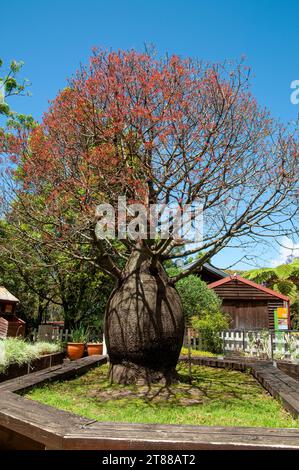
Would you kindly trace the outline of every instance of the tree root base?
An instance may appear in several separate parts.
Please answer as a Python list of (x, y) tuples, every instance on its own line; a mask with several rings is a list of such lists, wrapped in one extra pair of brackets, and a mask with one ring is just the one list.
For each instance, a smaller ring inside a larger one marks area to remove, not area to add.
[(175, 369), (176, 368), (172, 368), (163, 370), (156, 370), (149, 368), (136, 364), (128, 362), (126, 362), (119, 364), (110, 364), (109, 374), (109, 378), (112, 383), (116, 383), (126, 385), (132, 384), (145, 385), (149, 385), (153, 383), (160, 383), (167, 386), (174, 383), (178, 383), (178, 375)]

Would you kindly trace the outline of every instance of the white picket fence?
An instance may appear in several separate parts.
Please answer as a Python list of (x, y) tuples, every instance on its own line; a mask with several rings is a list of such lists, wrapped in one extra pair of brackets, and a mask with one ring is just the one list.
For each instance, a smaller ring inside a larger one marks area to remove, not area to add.
[(37, 341), (58, 342), (66, 342), (71, 341), (71, 334), (69, 330), (67, 329), (61, 329), (57, 327), (53, 327), (49, 325), (40, 325), (38, 329), (35, 329), (32, 333), (30, 338), (33, 342)]
[(223, 344), (223, 350), (224, 354), (235, 353), (245, 354), (247, 356), (252, 356), (273, 359), (286, 359), (299, 360), (299, 331), (289, 330), (278, 331), (270, 330), (227, 330), (220, 333)]
[[(33, 342), (37, 341), (58, 342), (65, 342), (72, 341), (71, 330), (66, 329), (62, 329), (51, 325), (45, 325), (43, 324), (39, 326), (39, 328), (34, 330), (30, 338)], [(89, 333), (89, 341), (93, 341), (95, 340), (102, 341), (102, 334), (100, 338), (95, 334)]]

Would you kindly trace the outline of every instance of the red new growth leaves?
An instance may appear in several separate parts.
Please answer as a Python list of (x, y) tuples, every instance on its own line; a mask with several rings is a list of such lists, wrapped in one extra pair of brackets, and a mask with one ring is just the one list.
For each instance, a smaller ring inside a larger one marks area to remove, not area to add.
[[(205, 238), (200, 249), (216, 251), (233, 237), (245, 233), (253, 233), (255, 227), (264, 229), (269, 215), (280, 211), (285, 200), (294, 190), (298, 144), (292, 135), (271, 119), (266, 111), (260, 109), (248, 90), (248, 71), (239, 64), (234, 69), (221, 65), (209, 65), (175, 56), (162, 61), (147, 53), (140, 54), (133, 50), (126, 52), (108, 52), (95, 50), (88, 66), (81, 68), (66, 88), (57, 97), (39, 125), (29, 134), (13, 138), (9, 146), (15, 162), (17, 155), (20, 160), (18, 171), (19, 193), (28, 204), (28, 194), (39, 196), (43, 203), (44, 216), (69, 233), (72, 228), (71, 222), (80, 219), (85, 228), (91, 223), (96, 204), (103, 201), (115, 204), (119, 195), (126, 195), (130, 201), (158, 202), (180, 201), (183, 205), (201, 197), (206, 213)], [(172, 244), (165, 248), (167, 257), (171, 255)], [(83, 227), (75, 229), (82, 234)]]

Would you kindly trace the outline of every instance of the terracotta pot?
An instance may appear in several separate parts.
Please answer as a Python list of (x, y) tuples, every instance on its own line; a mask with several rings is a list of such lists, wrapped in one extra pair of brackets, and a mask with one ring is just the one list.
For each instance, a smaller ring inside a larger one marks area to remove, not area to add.
[(103, 343), (87, 343), (87, 351), (89, 356), (96, 355), (102, 355), (103, 353)]
[(67, 343), (67, 351), (68, 357), (72, 360), (74, 360), (82, 358), (84, 353), (84, 347), (85, 347), (84, 343)]

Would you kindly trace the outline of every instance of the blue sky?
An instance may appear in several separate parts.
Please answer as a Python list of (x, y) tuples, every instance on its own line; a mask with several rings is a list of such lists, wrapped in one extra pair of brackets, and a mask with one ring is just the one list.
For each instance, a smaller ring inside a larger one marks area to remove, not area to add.
[[(16, 1), (1, 3), (0, 56), (6, 61), (13, 59), (25, 61), (24, 76), (31, 80), (32, 97), (18, 99), (16, 106), (18, 111), (32, 114), (38, 120), (47, 108), (49, 99), (54, 98), (58, 91), (65, 86), (66, 80), (78, 67), (81, 62), (86, 62), (93, 46), (116, 49), (136, 48), (140, 50), (145, 43), (153, 43), (161, 54), (166, 52), (195, 57), (211, 61), (221, 61), (225, 59), (238, 59), (245, 54), (247, 63), (253, 70), (253, 93), (261, 104), (267, 106), (274, 116), (286, 121), (294, 120), (299, 115), (299, 105), (292, 105), (290, 99), (292, 80), (299, 80), (299, 2), (294, 0), (222, 0), (115, 0), (111, 1), (95, 0), (39, 0)], [(225, 250), (212, 261), (223, 268), (240, 257), (240, 253)], [(273, 249), (264, 253), (262, 265), (282, 256)]]

